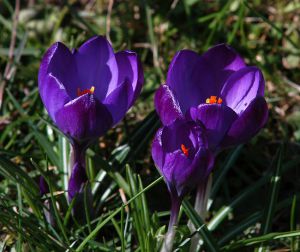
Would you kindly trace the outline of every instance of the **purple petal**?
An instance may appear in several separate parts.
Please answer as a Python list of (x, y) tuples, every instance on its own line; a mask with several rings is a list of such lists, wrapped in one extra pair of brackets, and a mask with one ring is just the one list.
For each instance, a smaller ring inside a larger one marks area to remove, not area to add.
[(112, 48), (108, 41), (104, 37), (100, 36), (95, 36), (84, 43), (74, 54), (76, 64), (79, 78), (79, 86), (73, 88), (77, 91), (77, 87), (81, 88), (82, 90), (89, 89), (93, 86), (95, 87), (95, 94), (97, 98), (101, 101), (113, 90), (117, 87), (118, 79), (118, 68), (114, 53)]
[(197, 152), (200, 147), (206, 147), (207, 145), (205, 136), (202, 130), (197, 124), (193, 122), (189, 122), (181, 120), (176, 120), (172, 125), (163, 127), (157, 131), (157, 132), (152, 145), (152, 156), (155, 163), (159, 168), (162, 172), (165, 164), (165, 155), (172, 153), (175, 153), (178, 149), (182, 155), (185, 156), (181, 148), (182, 144), (189, 149), (188, 154), (188, 159), (192, 160), (194, 156)]
[(208, 70), (200, 56), (196, 53), (192, 51), (188, 50), (182, 50), (176, 54), (172, 61), (168, 71), (167, 78), (167, 84), (170, 88), (178, 101), (181, 108), (183, 114), (192, 106), (196, 106), (201, 103), (205, 101), (206, 98), (216, 92), (215, 86), (209, 84), (213, 82), (213, 76), (209, 74), (203, 74)]
[(81, 191), (84, 184), (87, 180), (87, 176), (85, 170), (86, 169), (79, 164), (77, 163), (76, 162), (72, 170), (71, 176), (69, 180), (68, 189), (69, 199), (72, 199), (75, 195)]
[(110, 113), (113, 119), (113, 125), (117, 124), (125, 115), (130, 106), (132, 99), (134, 91), (132, 90), (132, 86), (130, 82), (126, 79), (125, 82), (117, 87), (114, 91), (110, 93), (108, 97), (102, 103), (106, 106)]
[(256, 67), (246, 67), (231, 75), (230, 77), (224, 86), (221, 92), (221, 97), (227, 106), (231, 107), (238, 115), (243, 112), (255, 97), (260, 96), (264, 96), (264, 87), (265, 85), (263, 76), (260, 70)]
[(120, 85), (125, 82), (129, 82), (132, 86), (133, 94), (130, 98), (129, 101), (129, 107), (127, 108), (131, 107), (138, 96), (140, 94), (142, 86), (144, 82), (144, 76), (142, 66), (140, 62), (136, 53), (135, 52), (127, 51), (122, 51), (115, 54), (116, 59), (118, 67), (119, 76), (118, 77), (118, 85)]
[(177, 120), (172, 124), (168, 126), (163, 128), (163, 132), (162, 133), (161, 138), (163, 149), (163, 151), (170, 153), (177, 150), (181, 150), (181, 146), (182, 144), (189, 149), (189, 158), (193, 158), (196, 153), (200, 147), (207, 147), (206, 137), (201, 129), (197, 124), (193, 122), (189, 122), (182, 120)]
[(143, 72), (139, 61), (136, 54), (132, 52), (124, 51), (116, 54), (116, 59), (119, 67), (118, 86), (105, 98), (103, 102), (110, 112), (113, 118), (113, 124), (118, 123), (125, 115), (127, 111), (133, 104), (133, 103), (139, 94), (144, 80), (143, 77)]
[(195, 108), (190, 108), (190, 117), (195, 121), (200, 121), (205, 127), (209, 145), (211, 149), (215, 149), (217, 147), (224, 137), (234, 121), (236, 120), (238, 116), (232, 109), (228, 107), (223, 105), (213, 104), (203, 104)]
[(55, 77), (50, 73), (42, 78), (42, 80), (39, 79), (39, 91), (40, 95), (45, 107), (53, 121), (56, 122), (55, 117), (56, 112), (62, 108), (66, 103), (70, 101), (70, 99), (62, 83)]
[(184, 194), (191, 190), (195, 188), (198, 183), (203, 183), (212, 170), (214, 162), (214, 157), (211, 152), (204, 148), (200, 148), (195, 156), (192, 160), (188, 158), (179, 150), (175, 152), (167, 154), (165, 158), (165, 162), (163, 170), (163, 174), (170, 188), (175, 187), (179, 197), (184, 196)]
[(41, 196), (46, 194), (50, 192), (49, 187), (44, 177), (42, 176), (40, 176), (39, 183), (40, 194)]
[(205, 102), (206, 98), (213, 96), (218, 96), (223, 85), (232, 73), (244, 67), (245, 64), (241, 57), (232, 49), (226, 45), (222, 44), (214, 47), (201, 56), (194, 52), (189, 50), (182, 50), (176, 54), (170, 65), (167, 78), (167, 85), (169, 85), (175, 96), (178, 100), (181, 108), (184, 114), (190, 107), (195, 107), (200, 104)]
[(260, 129), (264, 126), (267, 120), (268, 116), (268, 109), (266, 101), (263, 97), (256, 97), (250, 104), (247, 108), (232, 125), (222, 143), (223, 147), (240, 144), (249, 141), (252, 137), (256, 135)]
[(214, 162), (214, 155), (208, 150), (204, 148), (200, 148), (195, 157), (194, 158), (193, 162), (190, 166), (183, 169), (175, 169), (173, 173), (173, 181), (175, 181), (176, 186), (179, 197), (184, 195), (187, 192), (193, 189), (200, 183), (204, 183), (211, 172), (213, 168)]
[(161, 137), (163, 129), (164, 128), (161, 128), (157, 131), (152, 144), (152, 157), (156, 166), (160, 169), (162, 169), (164, 162), (164, 153), (162, 147), (162, 142)]
[(172, 92), (167, 85), (161, 85), (159, 89), (156, 91), (154, 101), (156, 110), (163, 124), (164, 125), (168, 125), (172, 124), (175, 120), (179, 118), (183, 118), (183, 116), (179, 105)]
[(176, 151), (171, 153), (167, 153), (165, 157), (165, 160), (162, 172), (166, 181), (174, 185), (177, 187), (176, 185), (180, 185), (184, 184), (189, 180), (189, 176), (193, 169), (193, 167), (191, 167), (193, 160), (188, 158), (179, 150)]
[[(63, 44), (59, 42), (57, 42), (50, 47), (45, 54), (42, 60), (39, 71), (39, 88), (43, 94), (42, 99), (45, 100), (47, 96), (47, 92), (45, 96), (43, 90), (45, 88), (44, 86), (48, 85), (47, 80), (49, 74), (53, 76), (58, 80), (61, 85), (60, 89), (63, 91), (64, 88), (72, 99), (76, 97), (76, 88), (73, 88), (79, 85), (78, 77), (76, 67), (73, 56), (69, 49)], [(53, 97), (49, 97), (49, 99), (53, 99)]]
[(243, 59), (234, 49), (229, 46), (225, 44), (220, 44), (211, 48), (205, 53), (202, 56), (206, 62), (208, 64), (213, 68), (213, 72), (215, 73), (219, 73), (221, 75), (214, 76), (216, 77), (217, 85), (219, 86), (219, 90), (220, 92), (222, 86), (231, 73), (239, 70), (245, 67), (245, 63)]
[(57, 125), (62, 132), (67, 135), (73, 138), (80, 140), (89, 140), (100, 136), (104, 134), (112, 125), (112, 118), (109, 112), (106, 107), (97, 100), (94, 95), (86, 94), (75, 99), (64, 105), (55, 115), (55, 120)]
[[(152, 156), (155, 163), (160, 172), (164, 177), (170, 191), (175, 192), (178, 197), (182, 196), (191, 189), (198, 183), (207, 176), (211, 170), (213, 163), (213, 156), (210, 151), (206, 149), (206, 140), (202, 130), (195, 122), (189, 122), (181, 120), (177, 120), (169, 126), (165, 126), (158, 130), (154, 139), (152, 146)], [(182, 151), (181, 144), (184, 144), (189, 150), (187, 154)]]

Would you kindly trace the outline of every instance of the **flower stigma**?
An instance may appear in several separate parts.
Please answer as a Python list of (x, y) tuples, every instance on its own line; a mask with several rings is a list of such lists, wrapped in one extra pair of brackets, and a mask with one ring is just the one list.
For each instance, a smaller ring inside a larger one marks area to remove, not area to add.
[(223, 101), (222, 98), (215, 96), (209, 96), (211, 97), (206, 99), (206, 104), (222, 104)]
[(183, 144), (181, 144), (181, 149), (183, 153), (187, 158), (189, 154), (189, 148), (185, 148), (187, 147)]
[(77, 95), (78, 97), (86, 94), (94, 94), (95, 88), (93, 85), (90, 89), (86, 89), (82, 91), (81, 92), (80, 88), (77, 88)]

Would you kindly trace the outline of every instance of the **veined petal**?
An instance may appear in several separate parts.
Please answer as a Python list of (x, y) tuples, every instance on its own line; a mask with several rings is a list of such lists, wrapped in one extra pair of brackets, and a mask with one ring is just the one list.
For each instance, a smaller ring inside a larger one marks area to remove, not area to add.
[(221, 144), (222, 147), (226, 147), (239, 144), (246, 142), (252, 138), (265, 124), (268, 118), (268, 109), (266, 101), (263, 97), (259, 96), (254, 99), (246, 109), (232, 125), (228, 132), (226, 136), (223, 140)]
[(107, 96), (103, 102), (103, 103), (107, 108), (109, 111), (113, 119), (113, 125), (117, 124), (125, 115), (130, 106), (132, 99), (134, 91), (132, 90), (132, 86), (130, 82), (126, 79), (122, 84), (117, 87), (114, 91), (110, 93), (108, 97)]
[[(79, 85), (78, 77), (76, 67), (73, 56), (69, 49), (63, 44), (59, 42), (52, 45), (47, 51), (43, 57), (42, 61), (40, 66), (38, 79), (39, 85), (39, 89), (42, 90), (45, 88), (44, 86), (48, 85), (47, 79), (50, 74), (52, 76), (59, 81), (61, 90), (65, 89), (68, 95), (71, 99), (76, 97), (76, 86)], [(50, 100), (54, 97), (49, 97)]]
[(178, 197), (182, 197), (189, 191), (195, 188), (198, 183), (203, 183), (207, 178), (211, 171), (213, 167), (214, 161), (214, 157), (212, 153), (208, 150), (204, 148), (200, 148), (193, 159), (189, 159), (181, 152), (179, 150), (172, 153), (166, 155), (163, 170), (163, 174), (167, 183), (169, 184), (168, 188), (175, 188), (177, 192)]
[(95, 96), (101, 101), (110, 93), (117, 87), (118, 81), (118, 68), (114, 52), (110, 44), (104, 37), (100, 36), (95, 36), (90, 39), (83, 44), (78, 50), (79, 51), (74, 51), (74, 55), (78, 73), (80, 85), (78, 87), (84, 90), (89, 89), (93, 86), (95, 87)]
[(204, 133), (201, 128), (195, 122), (180, 120), (176, 120), (172, 125), (165, 126), (158, 130), (152, 145), (152, 156), (155, 163), (160, 172), (163, 176), (168, 186), (169, 190), (181, 197), (191, 189), (208, 174), (211, 170), (213, 162), (213, 157), (211, 152), (206, 147), (206, 141)]
[(84, 184), (87, 180), (87, 176), (85, 170), (85, 168), (80, 165), (81, 164), (76, 163), (73, 168), (72, 171), (69, 181), (68, 187), (68, 191), (69, 199), (73, 199), (73, 198), (76, 194), (80, 192)]
[(175, 173), (173, 174), (174, 178), (174, 180), (179, 180), (177, 181), (181, 184), (177, 184), (177, 189), (179, 197), (180, 196), (193, 189), (200, 183), (205, 183), (205, 182), (212, 170), (214, 165), (214, 157), (213, 153), (209, 150), (205, 148), (200, 148), (196, 154), (195, 156), (192, 164), (189, 171), (184, 171), (184, 174), (181, 175), (186, 178), (188, 182), (187, 184), (181, 183), (184, 182), (185, 181), (180, 181), (178, 177), (181, 173)]
[(70, 99), (63, 85), (56, 77), (52, 76), (52, 74), (48, 74), (48, 75), (42, 77), (42, 80), (39, 79), (39, 91), (40, 95), (45, 107), (53, 121), (56, 122), (55, 117), (56, 112), (61, 109), (64, 105), (70, 101)]
[(232, 73), (241, 69), (245, 67), (246, 65), (243, 59), (234, 49), (229, 46), (225, 44), (220, 44), (211, 48), (205, 53), (202, 56), (207, 64), (209, 64), (213, 69), (212, 71), (217, 74), (218, 72), (219, 74), (220, 75), (216, 75), (216, 80), (219, 91), (221, 90), (222, 86), (231, 73)]
[(186, 157), (179, 149), (174, 152), (166, 154), (162, 172), (167, 183), (173, 184), (178, 192), (179, 191), (183, 190), (180, 188), (179, 190), (178, 186), (181, 187), (186, 184), (187, 184), (190, 178), (190, 174), (194, 168), (195, 167), (191, 167), (193, 160)]
[(162, 172), (162, 168), (164, 163), (164, 152), (162, 148), (162, 142), (161, 137), (163, 129), (164, 128), (161, 128), (157, 131), (152, 144), (152, 157), (156, 166), (160, 169), (161, 173)]
[(234, 121), (238, 118), (237, 114), (230, 108), (226, 106), (217, 104), (202, 104), (195, 108), (190, 108), (190, 117), (195, 121), (200, 121), (205, 127), (209, 145), (210, 149), (214, 150), (217, 147), (224, 137)]
[(182, 143), (187, 148), (189, 148), (189, 158), (192, 158), (200, 147), (207, 147), (207, 141), (206, 136), (203, 131), (195, 122), (182, 120), (177, 120), (172, 124), (163, 128), (162, 136), (161, 137), (163, 149), (166, 152), (170, 153), (175, 151), (181, 148)]
[(156, 91), (154, 101), (156, 110), (163, 124), (164, 125), (168, 125), (172, 124), (175, 120), (179, 118), (183, 118), (183, 116), (179, 105), (172, 92), (167, 85), (161, 85), (159, 89)]
[(134, 102), (140, 93), (144, 82), (144, 76), (142, 67), (140, 62), (136, 53), (131, 51), (122, 51), (115, 54), (116, 59), (118, 67), (118, 85), (122, 85), (125, 81), (130, 83), (132, 87), (133, 92), (131, 97), (129, 97), (129, 106), (128, 108), (132, 106)]
[(226, 105), (232, 108), (237, 114), (241, 114), (245, 110), (252, 100), (258, 96), (264, 96), (264, 88), (265, 84), (263, 76), (260, 70), (256, 67), (246, 67), (231, 75), (226, 83), (223, 88), (220, 95)]
[(167, 77), (167, 84), (174, 93), (175, 96), (178, 100), (184, 114), (190, 107), (194, 107), (202, 103), (204, 103), (207, 98), (213, 95), (219, 96), (221, 88), (231, 74), (245, 66), (245, 64), (241, 57), (231, 48), (225, 44), (221, 44), (210, 49), (201, 56), (194, 52), (189, 50), (183, 50), (178, 52), (173, 59), (170, 65)]
[(86, 140), (99, 137), (105, 133), (112, 125), (112, 119), (111, 115), (105, 106), (97, 100), (94, 96), (95, 95), (85, 94), (71, 101), (64, 105), (61, 109), (56, 112), (55, 116), (55, 120), (57, 125), (62, 132), (68, 136), (80, 140)]
[(174, 57), (169, 67), (166, 84), (169, 86), (179, 103), (181, 110), (183, 114), (192, 106), (196, 106), (202, 102), (212, 93), (216, 92), (215, 86), (209, 84), (213, 83), (213, 76), (210, 74), (205, 74), (206, 71), (210, 71), (206, 67), (201, 57), (196, 53), (190, 50), (182, 50), (177, 53)]

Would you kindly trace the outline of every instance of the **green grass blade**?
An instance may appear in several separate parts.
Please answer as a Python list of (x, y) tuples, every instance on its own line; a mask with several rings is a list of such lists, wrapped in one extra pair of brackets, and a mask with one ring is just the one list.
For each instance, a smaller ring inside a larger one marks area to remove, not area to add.
[(115, 216), (124, 208), (129, 204), (134, 201), (137, 197), (141, 196), (142, 194), (150, 189), (155, 185), (159, 183), (159, 182), (163, 180), (163, 177), (160, 177), (157, 179), (146, 187), (145, 187), (143, 191), (141, 191), (130, 199), (127, 203), (122, 205), (122, 206), (117, 209), (111, 214), (96, 226), (96, 228), (80, 243), (76, 250), (76, 252), (82, 251), (87, 243), (100, 231), (103, 226), (107, 223)]
[(262, 234), (267, 234), (271, 229), (272, 221), (274, 214), (274, 210), (275, 210), (278, 197), (279, 188), (281, 179), (282, 161), (282, 147), (278, 152), (276, 156), (277, 161), (276, 164), (276, 170), (271, 178), (270, 185), (270, 190), (268, 200), (266, 203), (266, 210), (263, 219), (264, 220), (262, 224)]
[[(253, 195), (253, 193), (257, 192), (262, 186), (268, 183), (272, 175), (272, 172), (268, 172), (267, 174), (249, 187), (245, 189), (245, 190), (235, 197), (233, 201), (229, 204), (221, 207), (220, 209), (214, 216), (207, 225), (208, 229), (212, 231), (216, 229), (230, 213), (246, 200), (249, 196)], [(283, 166), (282, 170), (282, 174), (289, 171), (289, 170), (298, 166), (300, 162), (300, 158), (299, 158), (286, 162)]]
[(252, 246), (262, 242), (267, 242), (272, 240), (283, 239), (288, 239), (294, 237), (299, 237), (300, 235), (300, 231), (291, 231), (287, 232), (281, 232), (271, 233), (261, 236), (253, 238), (248, 239), (240, 240), (229, 245), (223, 247), (222, 250), (223, 251), (231, 251), (235, 250), (242, 251), (241, 248), (249, 246)]
[(214, 182), (213, 183), (211, 194), (211, 198), (215, 198), (215, 197), (221, 186), (230, 168), (232, 167), (239, 156), (243, 147), (243, 145), (240, 145), (232, 151), (226, 160), (225, 163), (220, 171), (220, 173), (218, 174), (214, 174), (216, 178)]
[(187, 200), (183, 200), (183, 202), (182, 204), (185, 212), (194, 225), (198, 233), (199, 233), (203, 240), (206, 247), (209, 252), (215, 252), (219, 251), (219, 248), (217, 243), (212, 236), (210, 232), (205, 225), (200, 217), (196, 212), (192, 206)]
[[(295, 194), (293, 197), (292, 207), (291, 205), (290, 222), (290, 230), (292, 231), (296, 230), (296, 214), (297, 202), (297, 198)], [(298, 248), (297, 247), (297, 243), (294, 237), (291, 238), (291, 243), (290, 248), (291, 246), (291, 252), (296, 252)]]

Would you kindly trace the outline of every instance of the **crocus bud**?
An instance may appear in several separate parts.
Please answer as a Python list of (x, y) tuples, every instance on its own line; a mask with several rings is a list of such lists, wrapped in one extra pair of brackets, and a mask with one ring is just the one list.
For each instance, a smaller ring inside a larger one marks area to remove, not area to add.
[(170, 252), (172, 249), (173, 239), (175, 235), (175, 227), (177, 224), (178, 214), (183, 197), (191, 190), (195, 188), (197, 184), (205, 182), (213, 166), (214, 161), (214, 157), (212, 153), (208, 148), (205, 132), (202, 127), (191, 121), (189, 122), (179, 119), (167, 126), (160, 128), (157, 132), (152, 145), (152, 157), (157, 167), (164, 178), (170, 193), (172, 205), (171, 208), (171, 215), (167, 234), (166, 235), (161, 252)]

